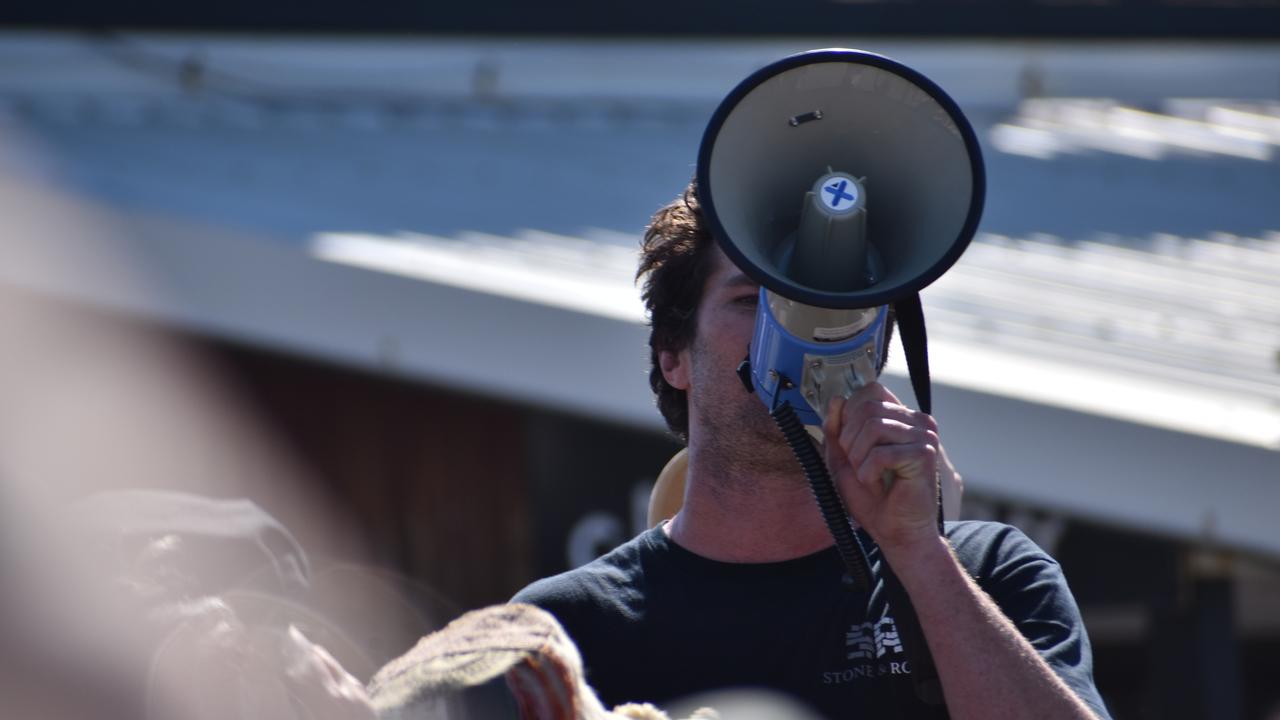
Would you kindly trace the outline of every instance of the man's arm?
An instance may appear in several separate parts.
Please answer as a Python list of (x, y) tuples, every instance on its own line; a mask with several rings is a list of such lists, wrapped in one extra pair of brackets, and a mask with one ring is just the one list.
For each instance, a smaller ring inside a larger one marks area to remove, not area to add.
[(1097, 718), (1093, 712), (1052, 669), (985, 592), (974, 583), (937, 530), (937, 482), (939, 446), (936, 424), (930, 416), (906, 408), (880, 384), (868, 385), (847, 401), (836, 399), (829, 409), (824, 430), (827, 461), (851, 516), (875, 540), (911, 598), (939, 674), (949, 712), (952, 718)]

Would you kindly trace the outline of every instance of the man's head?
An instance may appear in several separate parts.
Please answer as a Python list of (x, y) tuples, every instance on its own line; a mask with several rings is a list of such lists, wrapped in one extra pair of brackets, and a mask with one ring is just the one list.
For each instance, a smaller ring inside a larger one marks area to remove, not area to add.
[[(640, 263), (636, 278), (644, 280), (642, 296), (650, 319), (650, 343), (651, 354), (650, 385), (656, 396), (658, 407), (672, 432), (687, 442), (689, 429), (688, 395), (685, 390), (672, 385), (662, 369), (662, 354), (679, 352), (690, 348), (694, 341), (708, 280), (724, 256), (718, 249), (700, 208), (695, 183), (691, 182), (679, 197), (655, 213), (643, 236)], [(886, 332), (886, 350), (892, 335), (894, 314), (891, 306)], [(746, 355), (747, 347), (744, 343), (741, 357)]]

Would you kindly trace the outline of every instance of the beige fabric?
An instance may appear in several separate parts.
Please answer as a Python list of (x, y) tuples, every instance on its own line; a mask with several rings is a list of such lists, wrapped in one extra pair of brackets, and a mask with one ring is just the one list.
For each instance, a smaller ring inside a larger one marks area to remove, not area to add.
[(683, 503), (688, 461), (688, 448), (682, 448), (668, 462), (660, 473), (651, 492), (647, 517), (648, 527), (654, 527), (659, 523), (674, 516)]
[[(440, 718), (441, 700), (464, 689), (479, 686), (503, 674), (525, 720), (669, 720), (666, 714), (650, 704), (629, 704), (608, 712), (585, 681), (580, 653), (553, 616), (531, 605), (511, 604), (488, 607), (465, 614), (441, 630), (421, 639), (410, 651), (381, 668), (368, 685), (369, 698), (381, 718)], [(704, 708), (693, 717), (708, 720), (717, 716)]]

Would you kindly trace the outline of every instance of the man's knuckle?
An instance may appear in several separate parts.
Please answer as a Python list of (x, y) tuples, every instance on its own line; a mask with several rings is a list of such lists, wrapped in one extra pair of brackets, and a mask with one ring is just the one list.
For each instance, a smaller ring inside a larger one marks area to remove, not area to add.
[(874, 398), (864, 398), (851, 406), (855, 417), (874, 417), (883, 401)]
[(912, 411), (912, 418), (913, 424), (917, 426), (935, 433), (938, 432), (939, 428), (937, 421), (932, 415), (919, 411)]

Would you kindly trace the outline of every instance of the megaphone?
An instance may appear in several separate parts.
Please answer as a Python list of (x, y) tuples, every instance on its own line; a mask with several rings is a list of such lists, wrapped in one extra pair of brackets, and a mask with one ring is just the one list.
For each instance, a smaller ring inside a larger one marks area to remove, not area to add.
[[(978, 143), (969, 123), (948, 95), (920, 73), (878, 54), (833, 48), (794, 55), (760, 69), (737, 86), (714, 112), (699, 149), (697, 176), (699, 201), (714, 236), (730, 260), (762, 287), (748, 359), (738, 369), (745, 385), (761, 397), (802, 465), (846, 569), (845, 586), (869, 594), (874, 584), (869, 562), (812, 437), (832, 396), (844, 396), (877, 378), (883, 360), (887, 307), (894, 306), (917, 405), (931, 413), (924, 319), (918, 293), (953, 265), (975, 234), (985, 196), (985, 174)], [(940, 681), (907, 593), (882, 557), (881, 574), (910, 658), (917, 696), (929, 704), (943, 703)]]
[(770, 408), (789, 402), (806, 425), (818, 425), (829, 399), (875, 379), (881, 366), (886, 306), (895, 305), (918, 404), (929, 413), (927, 355), (917, 293), (955, 264), (976, 231), (985, 198), (985, 175), (978, 139), (956, 103), (924, 75), (886, 57), (862, 51), (827, 48), (793, 55), (760, 69), (738, 85), (713, 113), (700, 146), (696, 178), (701, 206), (713, 234), (730, 260), (763, 287), (745, 380)]

